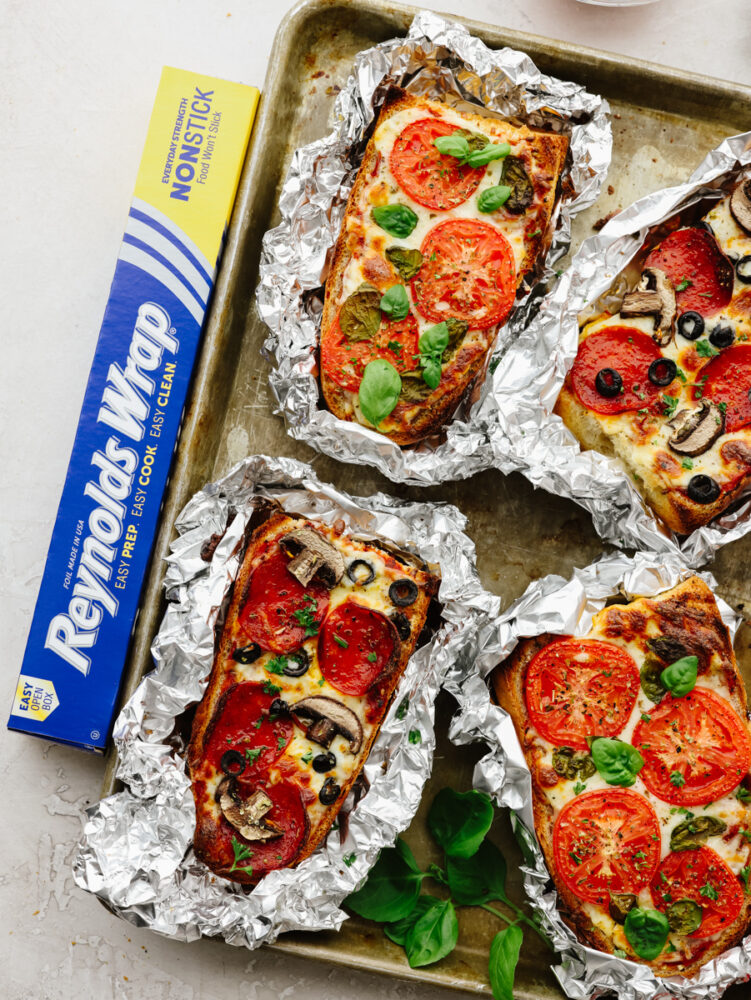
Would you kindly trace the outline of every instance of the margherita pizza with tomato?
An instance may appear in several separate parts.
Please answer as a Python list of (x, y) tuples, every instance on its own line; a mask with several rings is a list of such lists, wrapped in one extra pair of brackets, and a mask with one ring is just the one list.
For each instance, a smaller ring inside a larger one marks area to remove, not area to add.
[(290, 515), (276, 508), (252, 532), (233, 591), (207, 690), (196, 712), (187, 755), (196, 809), (195, 855), (218, 875), (252, 885), (272, 870), (297, 865), (323, 840), (364, 764), (422, 628), (439, 580), (417, 556), (374, 540), (362, 541), (344, 533), (343, 521), (329, 525)]
[(326, 286), (320, 341), (320, 377), (325, 403), (336, 416), (376, 428), (401, 446), (417, 442), (440, 429), (449, 418), (484, 365), (498, 333), (510, 313), (522, 283), (551, 242), (551, 219), (568, 144), (566, 137), (515, 126), (496, 118), (463, 112), (395, 88), (386, 97), (351, 193)]
[(623, 297), (619, 312), (588, 319), (580, 332), (579, 351), (556, 404), (556, 410), (584, 447), (618, 457), (651, 507), (669, 528), (684, 535), (714, 519), (750, 488), (751, 482), (751, 178), (744, 180), (696, 224), (673, 230), (653, 248), (646, 246), (638, 258), (640, 275), (626, 275), (632, 288)]
[(606, 608), (595, 615), (590, 631), (583, 637), (545, 635), (523, 641), (491, 677), (497, 700), (511, 715), (532, 776), (535, 829), (560, 898), (564, 917), (584, 943), (606, 952), (649, 964), (656, 974), (689, 976), (742, 938), (751, 920), (751, 741), (746, 696), (729, 637), (710, 589), (694, 577), (660, 595)]

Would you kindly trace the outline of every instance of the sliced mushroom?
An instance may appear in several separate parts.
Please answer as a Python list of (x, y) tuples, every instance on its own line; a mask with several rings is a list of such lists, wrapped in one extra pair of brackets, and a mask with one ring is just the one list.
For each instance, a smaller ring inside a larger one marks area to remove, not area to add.
[(745, 232), (751, 234), (751, 176), (740, 182), (736, 187), (732, 193), (729, 205), (731, 213), (738, 224)]
[(280, 545), (284, 551), (293, 557), (288, 566), (289, 570), (303, 586), (307, 586), (316, 574), (330, 590), (340, 581), (345, 569), (342, 554), (316, 531), (308, 528), (300, 528), (288, 533), (281, 538)]
[(664, 271), (657, 268), (646, 268), (643, 272), (641, 280), (637, 289), (625, 295), (620, 310), (620, 315), (625, 318), (649, 315), (654, 315), (654, 330), (653, 339), (662, 347), (673, 341), (676, 315), (676, 301), (674, 288)]
[(335, 736), (339, 734), (349, 741), (350, 752), (356, 754), (361, 747), (363, 734), (361, 723), (353, 711), (346, 706), (332, 698), (323, 695), (305, 698), (291, 706), (291, 713), (312, 720), (312, 724), (308, 727), (306, 734), (309, 739), (328, 749)]
[(233, 779), (229, 778), (223, 781), (217, 790), (217, 796), (221, 810), (227, 820), (247, 841), (266, 841), (282, 835), (283, 831), (264, 819), (265, 814), (272, 808), (272, 800), (261, 790), (256, 790), (246, 801), (239, 798), (236, 785)]
[(681, 455), (696, 456), (707, 451), (724, 430), (724, 415), (719, 407), (705, 398), (696, 410), (681, 410), (667, 423), (675, 432), (668, 442), (671, 449)]

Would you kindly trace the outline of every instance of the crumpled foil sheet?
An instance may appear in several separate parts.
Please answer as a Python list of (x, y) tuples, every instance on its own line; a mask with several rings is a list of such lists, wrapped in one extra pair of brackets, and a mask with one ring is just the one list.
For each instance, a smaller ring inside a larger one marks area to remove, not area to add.
[(358, 54), (349, 80), (336, 100), (334, 129), (328, 136), (296, 150), (280, 198), (281, 224), (264, 236), (257, 300), (258, 311), (272, 332), (264, 344), (264, 355), (274, 364), (269, 380), (290, 435), (341, 461), (371, 465), (393, 480), (423, 486), (467, 477), (492, 464), (487, 431), (477, 412), (491, 385), (488, 379), (475, 392), (479, 400), (463, 404), (448, 427), (445, 441), (438, 436), (403, 450), (384, 435), (319, 408), (319, 390), (314, 371), (328, 255), (337, 239), (346, 205), (375, 115), (389, 85), (401, 85), (414, 94), (483, 106), (532, 126), (552, 122), (570, 138), (571, 155), (563, 198), (554, 217), (555, 231), (545, 268), (527, 298), (513, 310), (489, 364), (491, 369), (522, 329), (555, 273), (550, 266), (569, 250), (571, 217), (595, 202), (610, 163), (612, 143), (607, 102), (578, 85), (541, 74), (526, 53), (507, 48), (494, 51), (457, 24), (425, 10), (416, 16), (406, 37), (389, 40)]
[(751, 131), (727, 139), (710, 152), (685, 183), (644, 196), (610, 221), (599, 234), (584, 241), (566, 272), (544, 300), (537, 315), (515, 343), (513, 352), (505, 356), (492, 376), (493, 384), (479, 416), (490, 430), (495, 466), (505, 473), (521, 470), (534, 485), (575, 500), (590, 512), (600, 537), (622, 547), (680, 554), (694, 568), (707, 562), (723, 545), (751, 531), (751, 498), (688, 536), (677, 536), (661, 524), (644, 502), (619, 461), (594, 451), (584, 451), (553, 408), (578, 346), (578, 314), (607, 293), (617, 276), (639, 251), (651, 228), (705, 198), (719, 199), (731, 189), (742, 168), (751, 163)]
[[(751, 976), (751, 936), (706, 965), (693, 979), (656, 977), (648, 967), (583, 946), (557, 912), (557, 896), (534, 830), (531, 777), (510, 716), (492, 701), (485, 677), (512, 652), (520, 639), (548, 632), (583, 636), (590, 629), (593, 616), (612, 596), (654, 596), (694, 574), (677, 553), (658, 555), (639, 552), (633, 558), (618, 552), (574, 573), (570, 581), (554, 574), (533, 582), (522, 596), (496, 619), (482, 623), (475, 634), (467, 635), (443, 685), (458, 699), (459, 706), (448, 733), (453, 742), (460, 745), (482, 740), (490, 747), (489, 753), (476, 764), (473, 784), (512, 810), (512, 822), (526, 862), (523, 868), (525, 890), (562, 961), (552, 969), (568, 997), (583, 1000), (617, 996), (619, 1000), (717, 1000), (728, 987)], [(733, 639), (741, 620), (726, 603), (716, 598), (722, 618)], [(699, 574), (714, 590), (717, 583), (709, 573)]]
[[(253, 948), (272, 941), (283, 931), (338, 929), (346, 917), (338, 904), (362, 882), (379, 854), (411, 821), (431, 770), (434, 748), (434, 700), (463, 634), (485, 616), (497, 614), (500, 600), (482, 590), (475, 567), (475, 546), (463, 531), (467, 519), (451, 505), (402, 502), (379, 493), (368, 499), (354, 498), (320, 482), (309, 466), (291, 459), (254, 456), (238, 464), (223, 480), (208, 485), (189, 502), (179, 517), (164, 587), (170, 602), (152, 649), (156, 666), (121, 710), (113, 733), (119, 756), (118, 776), (128, 787), (89, 808), (73, 868), (76, 884), (96, 894), (109, 908), (132, 923), (185, 941), (204, 936), (221, 936), (229, 943)], [(256, 496), (274, 497), (286, 509), (330, 523), (340, 517), (351, 535), (382, 537), (415, 551), (441, 571), (442, 627), (411, 657), (363, 772), (371, 786), (355, 807), (350, 794), (340, 814), (350, 813), (346, 827), (337, 822), (322, 845), (297, 868), (270, 872), (252, 891), (215, 875), (194, 857), (191, 847), (195, 813), (179, 727), (181, 713), (202, 697), (214, 658), (214, 628), (225, 596), (239, 568), (243, 535)], [(201, 557), (206, 541), (224, 532), (209, 564)], [(410, 700), (402, 720), (396, 716), (405, 696)], [(406, 737), (415, 729), (422, 738), (415, 744)]]

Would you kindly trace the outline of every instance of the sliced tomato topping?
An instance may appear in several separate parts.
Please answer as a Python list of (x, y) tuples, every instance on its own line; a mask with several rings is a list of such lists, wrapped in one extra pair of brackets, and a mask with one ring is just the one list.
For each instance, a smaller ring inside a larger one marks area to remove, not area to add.
[(572, 893), (581, 900), (605, 906), (609, 904), (609, 893), (638, 892), (650, 882), (659, 862), (661, 841), (657, 815), (645, 797), (631, 790), (611, 788), (582, 793), (565, 805), (556, 820), (553, 832), (553, 851), (558, 874)]
[(345, 694), (360, 696), (366, 693), (393, 662), (399, 641), (394, 626), (382, 613), (366, 607), (353, 600), (346, 600), (331, 613), (324, 623), (319, 639), (318, 652), (321, 671), (328, 682)]
[(457, 130), (456, 126), (433, 118), (425, 118), (412, 123), (404, 128), (396, 139), (390, 155), (390, 168), (402, 190), (415, 201), (428, 208), (442, 210), (452, 209), (466, 201), (477, 188), (485, 172), (485, 167), (472, 168), (466, 165), (460, 165), (456, 157), (441, 154), (434, 144), (434, 139), (452, 134)]
[[(571, 372), (571, 377), (574, 391), (582, 404), (588, 409), (601, 414), (614, 414), (626, 411), (647, 408), (659, 401), (661, 394), (670, 392), (670, 386), (657, 386), (648, 379), (649, 366), (662, 357), (659, 347), (650, 336), (635, 328), (626, 326), (613, 326), (595, 332), (586, 337), (580, 345)], [(607, 396), (598, 391), (596, 381), (598, 373), (605, 369), (611, 369), (617, 372), (622, 382), (622, 390), (616, 396)]]
[(639, 671), (632, 657), (619, 646), (599, 640), (563, 639), (550, 644), (535, 655), (528, 666), (525, 690), (527, 707), (534, 726), (543, 737), (554, 744), (587, 751), (586, 736), (617, 736), (628, 721), (640, 687)]
[(639, 775), (649, 790), (658, 798), (677, 805), (701, 805), (718, 799), (738, 785), (751, 766), (751, 741), (741, 720), (728, 702), (708, 689), (696, 687), (688, 694), (678, 699), (667, 693), (660, 703), (649, 711), (649, 721), (640, 720), (635, 727), (632, 741), (646, 761)]
[(733, 268), (710, 232), (697, 228), (679, 229), (671, 234), (649, 254), (644, 267), (655, 267), (664, 271), (676, 289), (676, 302), (679, 312), (695, 311), (705, 316), (715, 313), (731, 302), (734, 278)]
[(205, 758), (208, 764), (221, 771), (223, 759), (228, 766), (226, 772), (244, 782), (266, 772), (284, 751), (292, 736), (294, 727), (289, 716), (271, 716), (270, 707), (277, 694), (263, 691), (264, 684), (244, 682), (231, 686), (221, 697), (215, 714), (210, 724), (205, 745)]
[(651, 883), (650, 890), (656, 908), (665, 911), (670, 904), (681, 899), (690, 899), (702, 909), (702, 920), (700, 926), (690, 937), (704, 938), (718, 933), (732, 924), (740, 912), (743, 902), (743, 893), (738, 879), (715, 851), (707, 847), (669, 853), (660, 865)]
[(315, 578), (305, 589), (287, 569), (290, 560), (280, 549), (271, 553), (256, 567), (250, 578), (246, 601), (239, 613), (238, 622), (249, 640), (257, 643), (264, 649), (278, 653), (289, 652), (299, 647), (306, 637), (317, 634), (317, 629), (327, 610), (329, 599), (329, 590)]
[[(280, 830), (280, 835), (266, 841), (247, 840), (222, 816), (217, 828), (217, 836), (214, 845), (217, 858), (225, 872), (229, 873), (237, 855), (244, 855), (236, 861), (237, 866), (232, 874), (238, 874), (244, 870), (254, 876), (259, 876), (288, 865), (297, 857), (307, 833), (308, 821), (300, 789), (291, 781), (282, 781), (272, 784), (263, 779), (247, 785), (238, 790), (242, 798), (247, 798), (258, 790), (264, 791), (273, 804), (262, 819)], [(233, 849), (233, 837), (239, 850)]]
[(471, 328), (483, 329), (505, 321), (515, 301), (516, 289), (515, 261), (512, 248), (503, 235), (489, 223), (470, 220), (448, 220), (437, 225), (427, 234), (421, 247), (423, 264), (412, 282), (412, 292), (419, 311), (428, 319), (437, 323), (452, 317), (468, 322)]
[(694, 392), (696, 398), (706, 398), (717, 404), (726, 403), (725, 420), (725, 433), (731, 433), (751, 424), (751, 345), (741, 344), (724, 349), (698, 372), (695, 379), (696, 384)]
[(405, 320), (391, 321), (383, 317), (377, 334), (372, 340), (350, 341), (344, 336), (339, 325), (338, 316), (321, 341), (321, 365), (332, 380), (348, 391), (355, 392), (359, 389), (366, 365), (376, 358), (382, 358), (391, 363), (400, 373), (414, 369), (419, 365), (416, 357), (418, 353), (419, 326), (413, 314), (409, 313)]

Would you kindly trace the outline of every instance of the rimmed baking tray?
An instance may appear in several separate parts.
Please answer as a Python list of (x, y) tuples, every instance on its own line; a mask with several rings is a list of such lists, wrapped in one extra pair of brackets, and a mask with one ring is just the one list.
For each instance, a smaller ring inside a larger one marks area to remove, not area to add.
[[(268, 386), (268, 368), (258, 354), (267, 331), (256, 311), (253, 298), (263, 232), (278, 222), (278, 195), (294, 149), (328, 132), (336, 93), (346, 80), (357, 51), (405, 32), (417, 10), (372, 0), (304, 0), (285, 19), (277, 33), (213, 302), (143, 597), (121, 697), (128, 697), (151, 666), (149, 648), (164, 609), (160, 584), (175, 517), (188, 498), (203, 484), (222, 475), (236, 461), (252, 453), (282, 454), (313, 462), (320, 477), (352, 493), (366, 495), (381, 489), (398, 496), (451, 501), (467, 514), (484, 586), (500, 595), (505, 605), (521, 594), (531, 580), (553, 571), (565, 575), (596, 558), (603, 550), (586, 513), (571, 501), (535, 491), (519, 473), (505, 478), (492, 470), (467, 480), (427, 489), (396, 486), (369, 468), (343, 465), (288, 437)], [(751, 128), (751, 88), (456, 17), (491, 47), (509, 46), (527, 51), (544, 72), (576, 81), (608, 97), (613, 111), (614, 157), (600, 200), (574, 221), (573, 250), (590, 233), (595, 222), (647, 192), (682, 180), (722, 137)], [(457, 989), (489, 994), (486, 971), (489, 944), (499, 926), (487, 913), (467, 909), (460, 912), (460, 944), (450, 956), (434, 966), (411, 971), (401, 949), (389, 942), (376, 926), (353, 918), (338, 934), (287, 935), (273, 947), (296, 954)], [(468, 787), (479, 750), (452, 748), (444, 737), (439, 743), (433, 779), (407, 838), (420, 858), (433, 861), (424, 814), (434, 793), (442, 786)], [(736, 607), (751, 606), (751, 535), (723, 549), (713, 565), (723, 598)], [(542, 1000), (562, 996), (549, 969), (549, 956), (531, 933), (525, 939), (517, 974), (517, 1000)], [(511, 894), (520, 899), (519, 854), (504, 817), (492, 832), (509, 861)], [(115, 763), (112, 753), (107, 761), (103, 795), (116, 790)], [(439, 730), (445, 734), (451, 706), (447, 697), (439, 705)], [(743, 628), (737, 649), (748, 649), (751, 628)], [(743, 987), (726, 995), (740, 1000)], [(751, 663), (745, 677), (751, 684)]]

